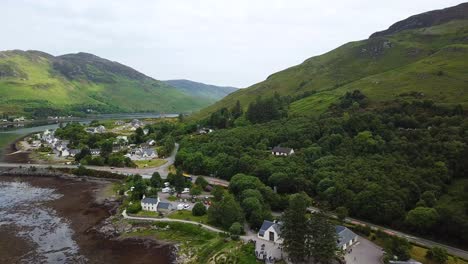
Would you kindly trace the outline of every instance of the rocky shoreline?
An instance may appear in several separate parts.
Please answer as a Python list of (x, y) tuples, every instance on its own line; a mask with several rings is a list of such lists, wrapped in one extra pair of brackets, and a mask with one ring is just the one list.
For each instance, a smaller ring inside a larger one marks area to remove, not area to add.
[[(134, 226), (120, 220), (120, 216), (116, 215), (120, 202), (115, 196), (109, 196), (109, 192), (112, 182), (105, 179), (79, 177), (45, 169), (14, 168), (16, 169), (4, 169), (0, 171), (0, 183), (11, 182), (24, 182), (32, 186), (40, 188), (51, 188), (62, 197), (41, 203), (43, 207), (53, 211), (70, 226), (73, 231), (73, 239), (79, 247), (79, 252), (84, 258), (77, 259), (78, 263), (176, 263), (175, 246), (151, 239), (126, 237), (122, 238), (122, 234), (135, 231), (142, 227)], [(24, 231), (17, 227), (0, 225), (0, 234), (8, 241), (18, 240), (16, 251), (9, 250), (7, 245), (0, 243), (0, 261), (17, 262), (24, 253), (32, 251), (35, 246), (27, 241), (19, 241), (18, 232)], [(59, 263), (68, 263), (64, 261)]]

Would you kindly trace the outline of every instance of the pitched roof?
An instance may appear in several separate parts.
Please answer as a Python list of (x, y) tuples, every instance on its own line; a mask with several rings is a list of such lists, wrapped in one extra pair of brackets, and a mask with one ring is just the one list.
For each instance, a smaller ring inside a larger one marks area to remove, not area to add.
[(259, 233), (262, 237), (263, 236), (266, 230), (273, 226), (273, 228), (278, 235), (281, 233), (281, 222), (276, 223), (268, 220), (264, 220), (264, 221), (259, 231)]
[(151, 198), (147, 197), (145, 198), (140, 202), (144, 203), (151, 204), (156, 204), (158, 203), (158, 199), (156, 198)]
[(273, 148), (272, 152), (276, 152), (289, 154), (292, 150), (292, 148), (289, 148), (277, 146)]
[(356, 234), (349, 229), (343, 226), (335, 226), (335, 230), (338, 236), (338, 246), (341, 247), (346, 244), (357, 236)]
[(160, 202), (157, 207), (159, 209), (169, 209), (171, 207), (171, 203), (164, 202)]

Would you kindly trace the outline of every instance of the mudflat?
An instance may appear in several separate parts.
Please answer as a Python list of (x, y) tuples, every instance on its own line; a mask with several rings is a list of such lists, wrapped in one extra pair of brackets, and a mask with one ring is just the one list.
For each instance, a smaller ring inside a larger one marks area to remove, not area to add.
[(121, 239), (117, 237), (109, 238), (96, 231), (96, 228), (116, 210), (117, 202), (111, 202), (106, 199), (103, 191), (112, 183), (104, 181), (63, 179), (58, 177), (18, 176), (0, 176), (0, 201), (4, 202), (0, 209), (0, 263), (142, 263), (170, 263), (174, 262), (173, 246), (153, 240), (132, 238)]

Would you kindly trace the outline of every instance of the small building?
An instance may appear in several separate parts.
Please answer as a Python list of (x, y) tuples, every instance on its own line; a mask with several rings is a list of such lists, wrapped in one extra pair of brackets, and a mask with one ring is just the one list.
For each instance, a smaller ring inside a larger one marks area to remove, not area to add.
[(159, 202), (158, 206), (157, 207), (157, 211), (163, 213), (168, 213), (174, 210), (174, 206), (170, 203), (166, 202)]
[(70, 157), (74, 157), (79, 153), (82, 151), (79, 149), (70, 149), (68, 150), (69, 152)]
[(106, 132), (106, 128), (102, 125), (99, 126), (95, 128), (95, 133), (104, 133)]
[(156, 143), (156, 141), (152, 139), (149, 139), (146, 143), (150, 146), (154, 146)]
[(158, 198), (154, 198), (144, 197), (143, 198), (141, 201), (141, 205), (142, 209), (146, 211), (150, 211), (157, 212), (158, 205), (160, 201), (159, 196)]
[(100, 149), (90, 149), (91, 154), (96, 156), (99, 155), (100, 155)]
[(125, 124), (125, 122), (121, 120), (118, 120), (114, 122), (115, 125), (120, 126), (121, 126)]
[(289, 156), (295, 154), (294, 149), (290, 148), (283, 147), (277, 146), (272, 149), (272, 155), (279, 156)]
[(344, 250), (345, 250), (357, 242), (358, 237), (356, 234), (346, 227), (342, 226), (335, 226), (335, 228), (338, 238), (337, 244), (339, 249)]
[(142, 158), (146, 159), (150, 159), (157, 158), (157, 155), (155, 150), (151, 149), (147, 148), (149, 149), (143, 149), (142, 152)]
[(261, 239), (269, 241), (281, 243), (282, 241), (280, 236), (281, 234), (281, 222), (277, 222), (275, 221), (273, 222), (265, 219), (261, 227), (257, 236)]
[(143, 129), (143, 133), (144, 135), (148, 135), (149, 131), (149, 129)]
[(60, 152), (60, 156), (65, 157), (71, 156), (70, 155), (70, 153), (68, 149), (66, 147), (64, 150), (63, 148)]

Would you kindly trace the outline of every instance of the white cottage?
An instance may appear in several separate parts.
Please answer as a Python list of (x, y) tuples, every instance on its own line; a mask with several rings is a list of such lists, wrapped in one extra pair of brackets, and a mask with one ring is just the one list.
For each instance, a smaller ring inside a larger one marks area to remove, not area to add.
[(146, 211), (150, 211), (157, 212), (158, 206), (158, 205), (160, 201), (159, 197), (157, 198), (153, 198), (143, 197), (143, 198), (141, 201), (141, 205), (142, 209)]
[(280, 238), (281, 232), (281, 222), (274, 222), (266, 220), (265, 219), (261, 227), (257, 236), (261, 239), (277, 243), (281, 243), (282, 241), (281, 236)]
[(289, 156), (295, 154), (294, 149), (290, 148), (287, 148), (278, 146), (272, 149), (272, 155), (279, 156)]

